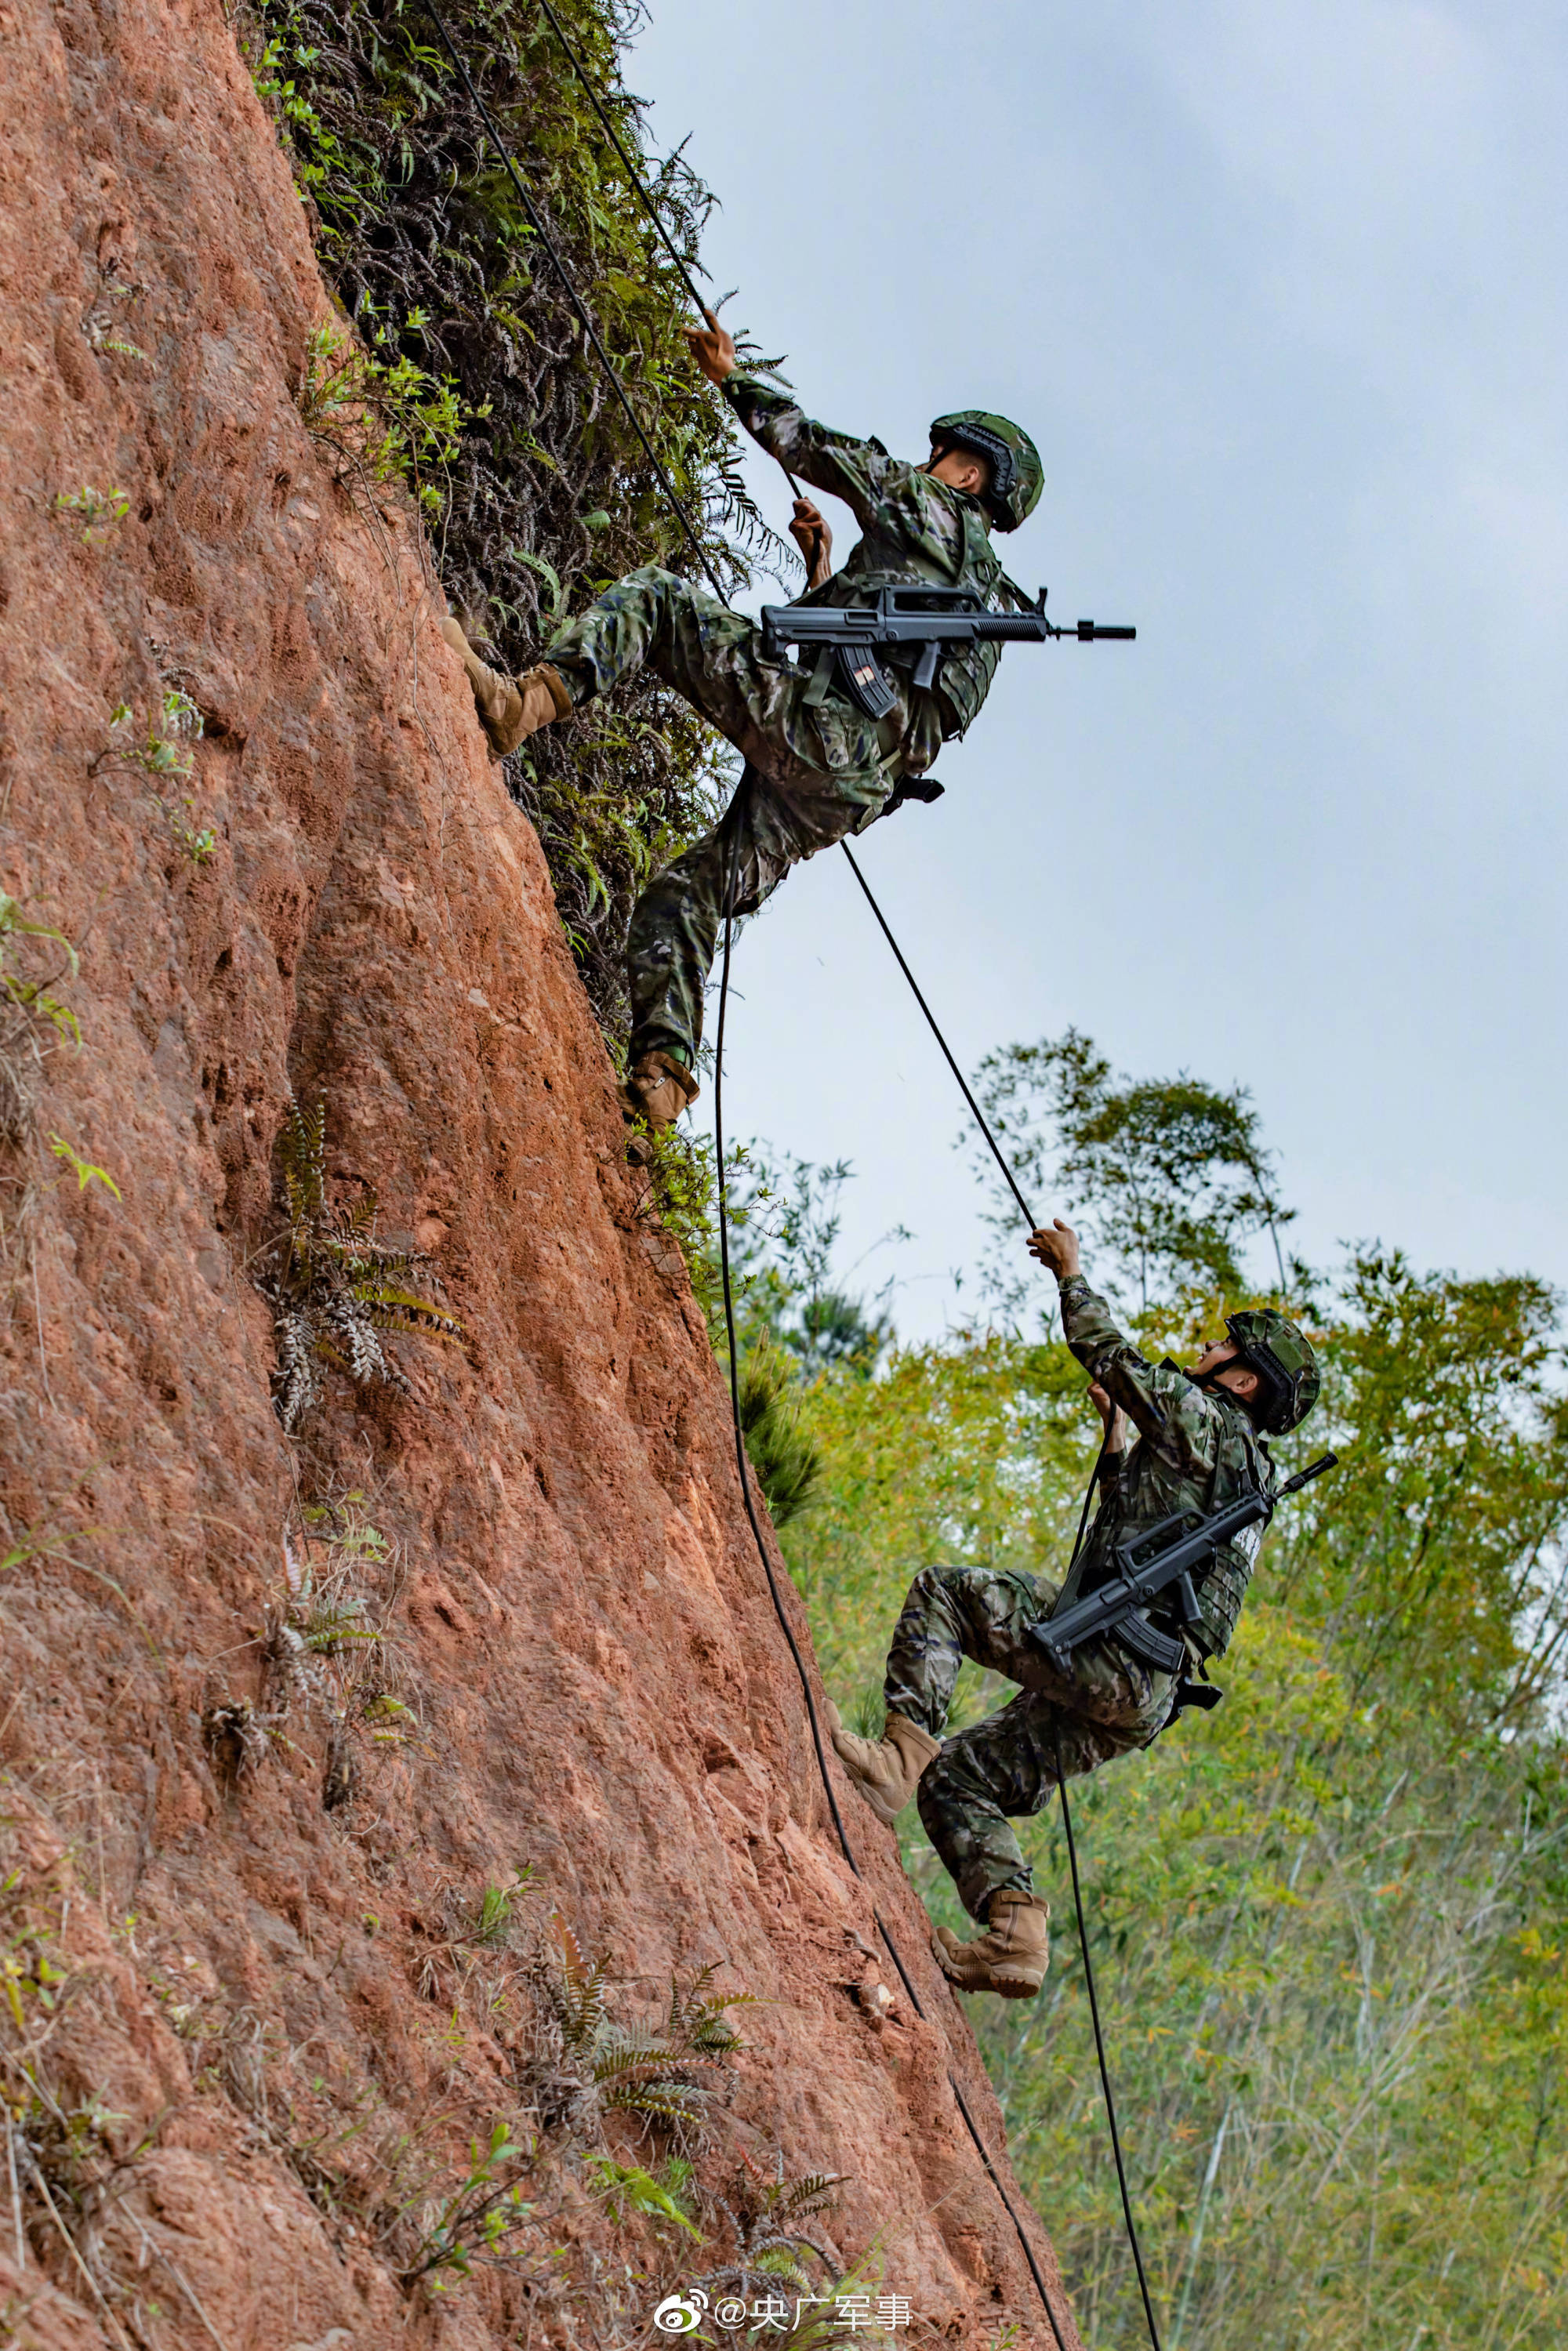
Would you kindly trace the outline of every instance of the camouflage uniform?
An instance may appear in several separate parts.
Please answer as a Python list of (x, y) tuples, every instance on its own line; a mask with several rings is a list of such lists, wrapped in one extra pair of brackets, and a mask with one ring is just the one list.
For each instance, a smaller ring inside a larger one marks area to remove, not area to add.
[[(915, 654), (886, 665), (900, 699), (880, 723), (811, 673), (762, 659), (760, 629), (677, 574), (650, 566), (618, 581), (558, 638), (547, 655), (578, 705), (605, 692), (641, 664), (651, 667), (741, 749), (752, 770), (722, 823), (657, 876), (634, 909), (628, 944), (633, 1057), (674, 1047), (689, 1063), (701, 1032), (703, 988), (714, 956), (727, 873), (736, 872), (736, 912), (754, 912), (795, 863), (864, 828), (880, 814), (899, 781), (923, 773), (947, 736), (963, 732), (983, 702), (1000, 648), (967, 647), (941, 663), (934, 689), (915, 691), (910, 679)], [(725, 395), (749, 433), (803, 480), (846, 501), (864, 535), (841, 570), (802, 601), (841, 607), (868, 601), (888, 581), (928, 581), (972, 590), (990, 601), (1002, 577), (980, 502), (888, 455), (878, 442), (860, 442), (809, 421), (788, 394), (739, 371), (726, 380)]]
[[(964, 1656), (1021, 1685), (1020, 1695), (988, 1719), (947, 1740), (919, 1782), (920, 1814), (969, 1912), (983, 1922), (990, 1896), (1002, 1887), (1030, 1891), (1033, 1884), (1009, 1820), (1042, 1810), (1057, 1782), (1056, 1741), (1060, 1738), (1063, 1776), (1081, 1776), (1119, 1754), (1151, 1743), (1170, 1718), (1173, 1677), (1150, 1669), (1110, 1635), (1080, 1648), (1063, 1676), (1026, 1633), (1056, 1602), (1059, 1588), (1041, 1577), (967, 1568), (928, 1568), (914, 1582), (894, 1636), (884, 1687), (886, 1707), (939, 1737)], [(1220, 1388), (1197, 1386), (1171, 1361), (1152, 1367), (1117, 1329), (1105, 1304), (1080, 1276), (1061, 1286), (1063, 1331), (1076, 1356), (1126, 1411), (1140, 1435), (1124, 1453), (1102, 1461), (1100, 1505), (1067, 1590), (1070, 1600), (1105, 1580), (1114, 1542), (1181, 1510), (1211, 1510), (1244, 1492), (1276, 1482), (1266, 1447), (1247, 1414)], [(1261, 1537), (1253, 1528), (1222, 1552), (1197, 1589), (1203, 1631), (1187, 1638), (1194, 1661), (1222, 1654), (1231, 1635)]]

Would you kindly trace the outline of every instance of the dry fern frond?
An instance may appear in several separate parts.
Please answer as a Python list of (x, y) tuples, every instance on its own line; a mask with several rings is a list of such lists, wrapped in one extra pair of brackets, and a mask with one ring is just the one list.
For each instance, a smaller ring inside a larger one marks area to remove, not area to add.
[(256, 1284), (272, 1310), (277, 1353), (274, 1403), (284, 1430), (292, 1436), (323, 1392), (323, 1364), (335, 1364), (360, 1386), (382, 1384), (406, 1395), (412, 1391), (401, 1365), (383, 1345), (382, 1333), (415, 1334), (444, 1343), (462, 1343), (464, 1326), (434, 1301), (404, 1286), (415, 1272), (438, 1291), (442, 1285), (424, 1253), (380, 1240), (375, 1234), (376, 1198), (371, 1191), (350, 1207), (331, 1205), (327, 1196), (325, 1101), (307, 1110), (292, 1100), (280, 1142), (282, 1208), (287, 1225), (269, 1248), (270, 1265)]
[(723, 2023), (723, 2011), (744, 2002), (744, 1995), (718, 1996), (709, 1990), (715, 1970), (706, 1968), (686, 1991), (673, 1981), (668, 2016), (662, 2023), (622, 2023), (608, 2013), (607, 1962), (588, 1959), (570, 1926), (557, 1916), (541, 1935), (526, 1971), (536, 2013), (535, 2051), (525, 2065), (528, 2098), (544, 2128), (595, 2132), (608, 2111), (629, 2113), (670, 2134), (679, 2147), (700, 2140), (710, 2107), (727, 2092), (732, 2077), (730, 2060), (739, 2038)]

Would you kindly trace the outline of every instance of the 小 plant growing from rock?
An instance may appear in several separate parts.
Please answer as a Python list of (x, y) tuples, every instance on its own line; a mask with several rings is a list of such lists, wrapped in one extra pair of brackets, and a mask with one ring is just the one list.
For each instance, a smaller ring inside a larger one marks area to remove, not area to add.
[[(53, 991), (67, 970), (74, 979), (80, 968), (77, 951), (62, 931), (29, 918), (21, 902), (0, 891), (0, 1142), (19, 1144), (27, 1134), (47, 1055), (63, 1043), (79, 1048), (80, 1033), (76, 1013)], [(21, 939), (47, 943), (64, 956), (51, 970), (37, 979), (27, 977), (12, 965), (15, 944)]]
[(193, 864), (204, 864), (215, 852), (218, 839), (213, 829), (197, 824), (194, 800), (185, 796), (176, 806), (155, 787), (163, 778), (187, 779), (193, 769), (193, 755), (187, 745), (204, 733), (204, 721), (197, 705), (181, 688), (167, 687), (155, 712), (148, 716), (143, 736), (123, 732), (136, 716), (130, 704), (119, 704), (108, 721), (111, 742), (92, 760), (89, 774), (118, 767), (139, 769), (153, 781), (150, 795), (168, 825), (177, 844)]
[(402, 1286), (418, 1270), (433, 1287), (441, 1287), (426, 1253), (392, 1245), (375, 1238), (376, 1194), (371, 1189), (351, 1207), (335, 1206), (327, 1199), (325, 1102), (308, 1112), (292, 1102), (280, 1143), (286, 1228), (270, 1247), (271, 1264), (256, 1284), (272, 1310), (277, 1347), (276, 1409), (285, 1431), (292, 1436), (323, 1391), (325, 1365), (335, 1365), (361, 1386), (386, 1384), (405, 1395), (413, 1392), (402, 1366), (383, 1344), (383, 1333), (411, 1333), (449, 1343), (462, 1342), (464, 1326), (430, 1300)]
[[(422, 469), (444, 470), (458, 452), (459, 435), (469, 419), (450, 380), (440, 381), (403, 353), (382, 361), (352, 340), (337, 321), (329, 321), (312, 332), (296, 399), (303, 423), (341, 481), (353, 479), (365, 487), (406, 481), (425, 507), (440, 509), (447, 493), (424, 477)], [(366, 330), (377, 345), (388, 346), (388, 329), (367, 322)], [(425, 322), (417, 310), (413, 320), (416, 329)], [(472, 413), (476, 422), (488, 413), (483, 408)]]
[[(814, 2293), (806, 2258), (813, 2255), (831, 2277), (841, 2275), (843, 2260), (815, 2218), (831, 2204), (843, 2176), (819, 2171), (788, 2179), (781, 2149), (769, 2174), (742, 2149), (737, 2168), (724, 2191), (711, 2199), (730, 2224), (736, 2241), (734, 2259), (695, 2281), (712, 2294), (729, 2287), (744, 2295), (755, 2292), (758, 2283), (787, 2283), (793, 2295), (812, 2300), (826, 2299)], [(802, 2225), (810, 2219), (819, 2231), (814, 2235)], [(802, 2313), (797, 2303), (797, 2325)]]
[(749, 1995), (713, 1991), (714, 1967), (705, 1967), (685, 1991), (673, 1980), (668, 2014), (658, 2026), (618, 2022), (608, 2015), (608, 1963), (588, 1960), (571, 1928), (558, 1916), (538, 1946), (527, 1973), (535, 2005), (535, 2046), (523, 2069), (523, 2086), (542, 2129), (597, 2133), (606, 2113), (622, 2112), (671, 2136), (679, 2153), (702, 2140), (710, 2105), (729, 2088), (733, 2057), (743, 2044), (727, 2011), (753, 2003)]
[(90, 485), (85, 485), (75, 492), (59, 494), (55, 500), (56, 512), (62, 517), (70, 516), (80, 525), (81, 544), (97, 549), (104, 545), (130, 513), (130, 494), (118, 488), (104, 492)]

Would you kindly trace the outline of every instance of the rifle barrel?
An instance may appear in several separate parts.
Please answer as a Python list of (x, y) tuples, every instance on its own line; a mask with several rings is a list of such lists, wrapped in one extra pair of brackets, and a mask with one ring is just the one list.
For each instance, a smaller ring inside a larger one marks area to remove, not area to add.
[(1296, 1493), (1319, 1476), (1338, 1464), (1338, 1457), (1330, 1450), (1300, 1471), (1279, 1489), (1276, 1500)]

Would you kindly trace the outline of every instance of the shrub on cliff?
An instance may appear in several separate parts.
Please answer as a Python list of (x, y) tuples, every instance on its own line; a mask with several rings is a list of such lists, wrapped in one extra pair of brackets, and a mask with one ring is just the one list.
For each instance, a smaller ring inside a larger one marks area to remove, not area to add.
[[(246, 43), (260, 89), (277, 111), (315, 216), (321, 264), (376, 363), (401, 370), (417, 409), (419, 380), (443, 419), (422, 476), (435, 559), (446, 591), (508, 668), (530, 664), (559, 624), (616, 575), (652, 560), (687, 569), (691, 549), (426, 16), (397, 0), (254, 0)], [(445, 13), (455, 43), (591, 313), (687, 510), (702, 517), (714, 568), (737, 583), (768, 535), (740, 486), (732, 420), (692, 368), (677, 329), (686, 298), (611, 143), (545, 19), (516, 0), (455, 0)], [(567, 931), (601, 1021), (613, 1037), (624, 1028), (621, 956), (631, 904), (650, 871), (710, 820), (724, 754), (685, 704), (646, 677), (507, 761), (508, 786), (539, 831)], [(561, 13), (627, 152), (642, 154), (641, 107), (620, 80), (619, 50), (635, 14), (625, 0), (568, 0)], [(698, 235), (714, 200), (679, 154), (648, 169), (666, 229), (695, 273)]]

